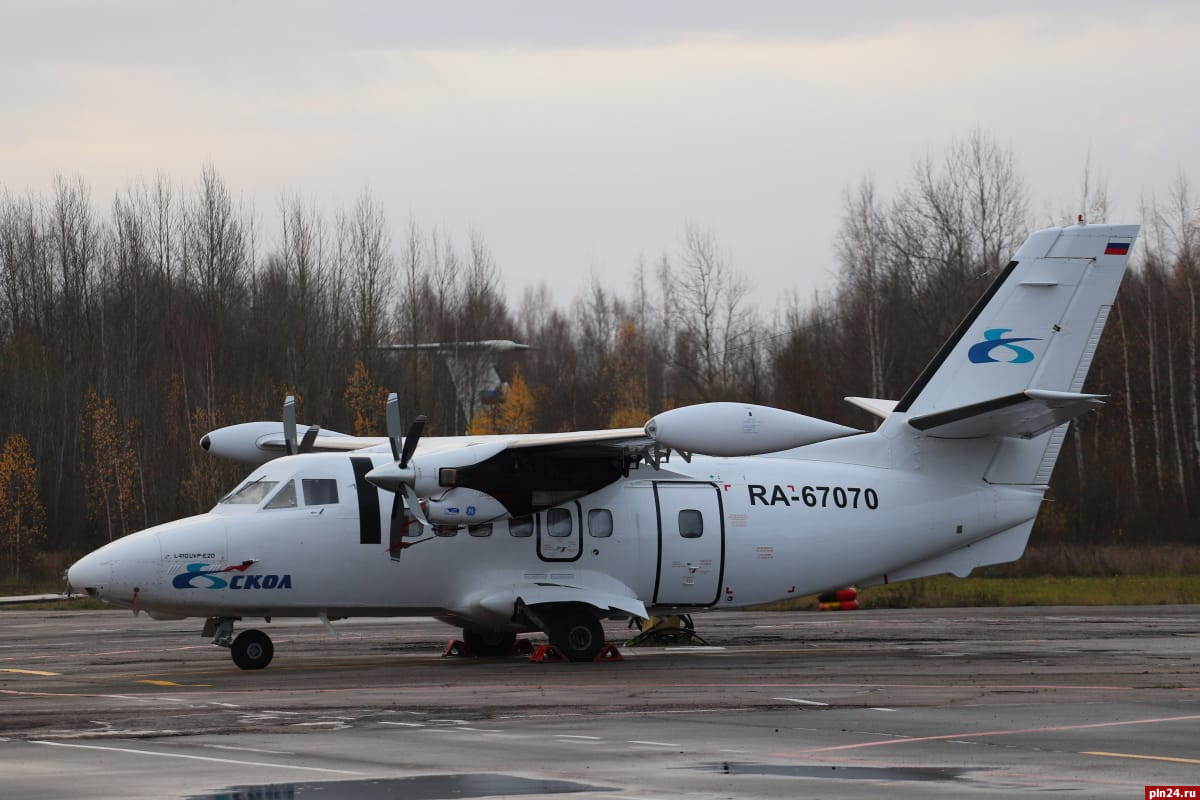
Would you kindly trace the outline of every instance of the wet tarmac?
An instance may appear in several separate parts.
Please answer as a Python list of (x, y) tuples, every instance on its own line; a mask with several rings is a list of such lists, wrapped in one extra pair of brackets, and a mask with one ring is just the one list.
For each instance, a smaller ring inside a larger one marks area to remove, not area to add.
[[(263, 672), (238, 671), (224, 651), (199, 638), (200, 620), (157, 622), (118, 611), (52, 612), (0, 610), (0, 797), (34, 800), (75, 797), (165, 798), (502, 797), (724, 798), (761, 797), (1024, 797), (1049, 791), (1081, 797), (1141, 798), (1146, 784), (1200, 784), (1200, 607), (974, 609), (776, 614), (722, 612), (695, 615), (708, 646), (624, 648), (625, 661), (598, 664), (534, 664), (521, 657), (499, 660), (439, 657), (453, 630), (431, 620), (352, 620), (336, 623), (336, 639), (316, 621), (278, 621), (262, 627), (275, 639), (276, 660)], [(609, 639), (627, 638), (623, 624), (608, 623)]]
[(190, 796), (187, 800), (302, 800), (307, 797), (328, 800), (438, 800), (504, 797), (542, 796), (601, 791), (605, 788), (566, 781), (525, 779), (508, 775), (486, 774), (452, 774), (349, 781), (292, 783), (240, 786), (216, 792)]

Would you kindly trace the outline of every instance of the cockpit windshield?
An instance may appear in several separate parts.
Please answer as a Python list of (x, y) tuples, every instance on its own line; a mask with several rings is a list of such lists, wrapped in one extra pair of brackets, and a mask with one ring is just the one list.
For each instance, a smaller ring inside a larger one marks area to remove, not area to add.
[(294, 481), (289, 480), (279, 492), (270, 500), (264, 508), (271, 509), (296, 508), (297, 504), (297, 499), (295, 485)]
[(278, 481), (270, 481), (259, 478), (243, 485), (221, 499), (220, 504), (241, 505), (257, 505), (263, 501), (279, 483)]

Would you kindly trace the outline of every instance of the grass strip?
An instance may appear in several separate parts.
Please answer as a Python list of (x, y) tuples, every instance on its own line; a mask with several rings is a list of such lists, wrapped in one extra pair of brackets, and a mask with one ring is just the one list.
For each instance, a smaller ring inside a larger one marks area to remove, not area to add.
[[(858, 601), (861, 608), (929, 608), (960, 607), (1140, 605), (1189, 604), (1200, 603), (1200, 575), (1166, 575), (1162, 576), (1123, 575), (1115, 576), (1024, 577), (1020, 578), (974, 577), (960, 579), (949, 576), (938, 576), (860, 589)], [(812, 596), (758, 606), (757, 610), (799, 610), (816, 608), (816, 599)]]

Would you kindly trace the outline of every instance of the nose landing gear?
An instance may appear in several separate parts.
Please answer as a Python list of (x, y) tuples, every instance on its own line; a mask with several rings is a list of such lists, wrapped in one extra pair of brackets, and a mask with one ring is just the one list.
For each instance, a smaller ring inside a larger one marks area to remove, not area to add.
[(230, 649), (233, 662), (240, 668), (246, 670), (264, 669), (273, 659), (273, 644), (269, 636), (262, 631), (253, 629), (245, 631), (233, 638), (233, 624), (241, 619), (236, 617), (212, 617), (207, 619), (201, 635), (206, 638), (211, 636), (213, 644)]

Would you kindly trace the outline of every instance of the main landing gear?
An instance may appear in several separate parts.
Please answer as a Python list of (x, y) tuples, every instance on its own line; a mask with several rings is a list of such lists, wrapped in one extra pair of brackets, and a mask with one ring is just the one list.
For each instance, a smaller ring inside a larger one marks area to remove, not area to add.
[(511, 655), (517, 638), (515, 633), (488, 629), (462, 628), (463, 642), (466, 646), (470, 654), (480, 657), (495, 658)]
[(570, 661), (581, 662), (593, 661), (605, 644), (605, 633), (597, 614), (589, 606), (581, 604), (570, 604), (537, 611), (545, 625), (544, 630), (552, 644), (560, 650)]
[(212, 617), (207, 619), (201, 635), (206, 638), (211, 636), (213, 644), (230, 649), (233, 661), (240, 668), (246, 670), (264, 669), (271, 662), (274, 650), (272, 641), (266, 633), (253, 629), (244, 631), (234, 638), (233, 633), (233, 623), (241, 619), (236, 617)]

